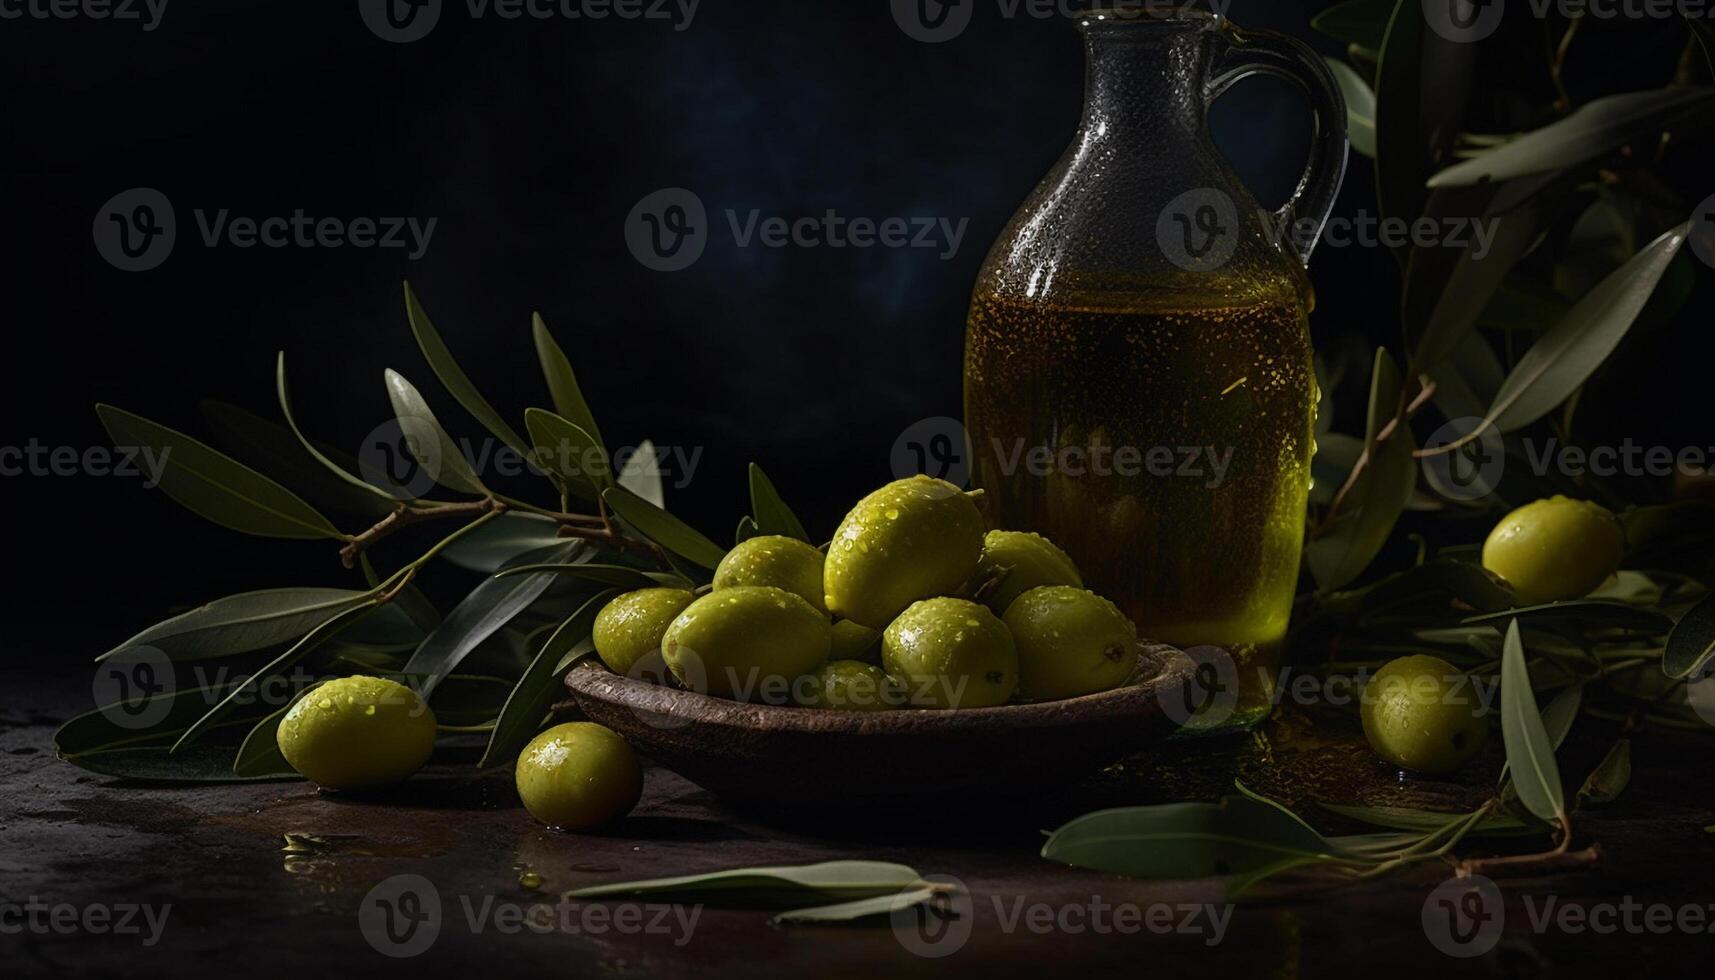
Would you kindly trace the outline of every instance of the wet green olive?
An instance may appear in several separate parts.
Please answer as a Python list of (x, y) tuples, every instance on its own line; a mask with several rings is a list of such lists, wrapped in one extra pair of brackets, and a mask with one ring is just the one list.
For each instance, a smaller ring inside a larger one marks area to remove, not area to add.
[(840, 620), (832, 623), (831, 636), (830, 661), (852, 660), (879, 664), (881, 631), (847, 620)]
[(1501, 519), (1485, 541), (1482, 553), (1482, 565), (1512, 585), (1520, 606), (1580, 598), (1601, 585), (1616, 571), (1624, 555), (1625, 542), (1622, 529), (1612, 513), (1598, 504), (1557, 495), (1522, 506)]
[(824, 556), (816, 547), (791, 537), (769, 535), (750, 538), (728, 551), (715, 570), (712, 583), (716, 590), (740, 586), (770, 586), (786, 590), (802, 597), (820, 612), (826, 613), (825, 596), (823, 585)]
[(592, 638), (597, 654), (610, 670), (623, 675), (629, 675), (637, 663), (660, 650), (663, 637), (672, 622), (696, 597), (689, 591), (671, 588), (648, 588), (630, 592), (612, 599), (597, 615), (593, 623)]
[(825, 564), (826, 607), (835, 615), (876, 629), (885, 628), (913, 601), (956, 592), (975, 570), (983, 544), (983, 520), (972, 498), (951, 483), (921, 475), (889, 483), (862, 499), (845, 517), (834, 536)]
[(984, 536), (984, 546), (977, 573), (979, 582), (992, 577), (998, 578), (998, 585), (982, 599), (987, 606), (998, 615), (1003, 615), (1015, 599), (1031, 589), (1049, 585), (1082, 586), (1083, 581), (1072, 559), (1060, 548), (1043, 536), (1029, 532), (991, 530)]
[(1364, 686), (1360, 711), (1363, 730), (1373, 750), (1383, 759), (1403, 768), (1428, 773), (1447, 773), (1458, 769), (1481, 750), (1489, 735), (1487, 710), (1470, 678), (1444, 660), (1430, 655), (1411, 655), (1387, 663)]
[(944, 597), (919, 601), (906, 608), (883, 633), (882, 664), (884, 671), (903, 687), (908, 704), (914, 707), (964, 708), (988, 707), (1005, 703), (1017, 690), (1019, 659), (1011, 634), (987, 607), (968, 600)]
[(887, 710), (903, 704), (903, 694), (893, 680), (877, 666), (853, 660), (837, 660), (829, 662), (807, 677), (801, 702), (804, 706), (840, 710), (871, 711)]
[(515, 785), (526, 810), (537, 820), (550, 826), (571, 831), (589, 831), (605, 826), (628, 814), (640, 798), (644, 779), (635, 753), (618, 734), (600, 725), (585, 721), (558, 725), (539, 734), (521, 753), (515, 765)]
[(778, 588), (762, 586), (737, 586), (716, 591), (695, 600), (672, 622), (663, 639), (662, 649), (667, 665), (679, 682), (693, 691), (742, 700), (786, 700), (793, 680), (816, 669), (827, 660), (831, 642), (831, 626), (827, 618), (801, 597)]
[(353, 676), (332, 680), (309, 691), (292, 706), (278, 726), (275, 739), (283, 755), (292, 768), (316, 785), (332, 790), (361, 790), (391, 785), (407, 779), (428, 761), (436, 738), (436, 716), (413, 689), (387, 679), (368, 676)]
[(1010, 605), (1003, 620), (1015, 640), (1019, 661), (1019, 696), (1034, 700), (1055, 700), (1110, 690), (1123, 684), (1130, 676), (1138, 660), (1136, 626), (1107, 599), (1075, 586), (1043, 586), (1027, 591)]

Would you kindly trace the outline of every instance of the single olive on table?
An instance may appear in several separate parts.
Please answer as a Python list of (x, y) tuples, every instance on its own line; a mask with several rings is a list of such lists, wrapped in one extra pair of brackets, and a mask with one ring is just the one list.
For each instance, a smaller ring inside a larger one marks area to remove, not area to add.
[(437, 730), (435, 714), (414, 690), (389, 679), (358, 675), (331, 680), (309, 691), (290, 708), (278, 726), (275, 739), (282, 754), (295, 771), (323, 789), (341, 791), (374, 789), (402, 782), (422, 767), (431, 757)]
[(527, 811), (541, 823), (564, 830), (587, 831), (607, 826), (631, 811), (641, 797), (643, 777), (636, 755), (622, 737), (604, 726), (587, 722), (572, 722), (549, 728), (530, 742), (516, 760), (514, 777), (517, 791)]
[(1468, 676), (1444, 660), (1431, 655), (1421, 654), (1398, 658), (1383, 666), (1364, 686), (1360, 711), (1363, 730), (1373, 750), (1383, 759), (1402, 768), (1430, 774), (1450, 773), (1465, 764), (1483, 748), (1489, 734), (1488, 710)]

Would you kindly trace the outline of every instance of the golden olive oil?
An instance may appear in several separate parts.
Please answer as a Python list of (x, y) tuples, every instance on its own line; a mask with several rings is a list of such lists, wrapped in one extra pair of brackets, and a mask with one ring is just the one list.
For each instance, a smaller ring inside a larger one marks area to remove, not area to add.
[(1056, 289), (1049, 301), (994, 295), (978, 288), (969, 317), (965, 369), (965, 409), (976, 485), (983, 488), (991, 526), (1040, 532), (1071, 553), (1090, 588), (1112, 599), (1138, 624), (1140, 635), (1181, 646), (1218, 645), (1232, 652), (1238, 668), (1239, 706), (1225, 725), (1246, 724), (1266, 715), (1298, 577), (1317, 397), (1305, 308), (1295, 291), (1268, 298), (1188, 295), (1183, 290), (1091, 291)]

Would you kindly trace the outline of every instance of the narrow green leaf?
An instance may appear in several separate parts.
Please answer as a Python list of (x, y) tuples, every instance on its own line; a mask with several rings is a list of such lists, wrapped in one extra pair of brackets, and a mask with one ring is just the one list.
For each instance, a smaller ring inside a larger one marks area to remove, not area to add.
[(1310, 22), (1312, 28), (1338, 40), (1374, 51), (1380, 50), (1383, 45), (1389, 20), (1394, 6), (1393, 0), (1344, 0), (1318, 13)]
[(285, 715), (305, 696), (321, 685), (318, 681), (297, 694), (284, 706), (257, 722), (240, 745), (232, 765), (233, 775), (244, 777), (293, 776), (295, 772), (280, 750), (277, 739), (278, 728)]
[(917, 884), (922, 878), (914, 868), (900, 864), (859, 860), (840, 860), (803, 865), (742, 868), (702, 874), (606, 884), (567, 891), (564, 898), (576, 899), (668, 894), (706, 894), (761, 893), (766, 895), (800, 893), (855, 899), (896, 893)]
[(1468, 616), (1460, 622), (1466, 625), (1491, 625), (1499, 628), (1502, 623), (1517, 619), (1523, 626), (1557, 630), (1579, 636), (1594, 632), (1616, 630), (1653, 635), (1666, 634), (1673, 628), (1673, 621), (1662, 613), (1616, 601), (1587, 599), (1542, 604)]
[[(1477, 46), (1449, 39), (1428, 28), (1421, 0), (1396, 0), (1379, 52), (1374, 90), (1376, 98), (1376, 193), (1381, 215), (1388, 220), (1413, 220), (1423, 214), (1427, 193), (1424, 181), (1448, 160), (1464, 114), (1472, 79)], [(1406, 251), (1400, 248), (1399, 257), (1405, 259)]]
[(1621, 738), (1611, 748), (1604, 758), (1586, 780), (1576, 795), (1576, 805), (1612, 803), (1621, 795), (1629, 783), (1632, 774), (1631, 743), (1628, 738)]
[(277, 354), (276, 387), (277, 398), (289, 428), (305, 451), (328, 472), (339, 480), (390, 509), (400, 500), (413, 496), (400, 488), (380, 488), (357, 476), (345, 465), (335, 460), (304, 433), (295, 419), (287, 380), (284, 350)]
[(97, 751), (64, 759), (75, 766), (97, 774), (149, 783), (221, 784), (281, 781), (300, 778), (294, 773), (273, 773), (250, 776), (238, 775), (233, 770), (237, 750), (231, 746), (196, 745), (175, 754), (165, 747), (142, 747)]
[(709, 569), (714, 569), (725, 554), (724, 549), (673, 515), (622, 487), (613, 487), (604, 492), (603, 498), (610, 509), (646, 537), (668, 550), (696, 564)]
[(551, 412), (537, 408), (529, 408), (525, 412), (526, 426), (534, 445), (537, 463), (559, 477), (567, 488), (584, 499), (594, 500), (599, 490), (613, 484), (611, 468), (604, 449), (594, 437), (577, 425)]
[(500, 713), (479, 767), (483, 768), (511, 761), (536, 733), (552, 705), (564, 695), (558, 663), (576, 646), (588, 640), (596, 616), (611, 598), (619, 594), (619, 590), (607, 590), (592, 597), (549, 635), (513, 689)]
[[(1551, 203), (1534, 196), (1510, 208), (1499, 200), (1521, 192), (1507, 193), (1497, 189), (1481, 189), (1462, 193), (1442, 192), (1431, 197), (1429, 210), (1453, 212), (1446, 217), (1471, 217), (1476, 226), (1490, 228), (1493, 236), (1484, 240), (1472, 234), (1465, 247), (1456, 251), (1441, 243), (1411, 249), (1407, 267), (1402, 316), (1415, 370), (1441, 378), (1435, 371), (1475, 330), (1475, 325), (1509, 272), (1534, 247), (1551, 215)], [(1480, 197), (1489, 199), (1480, 205), (1472, 202)]]
[(489, 492), (475, 472), (458, 445), (440, 424), (419, 391), (401, 375), (389, 368), (384, 375), (388, 395), (410, 452), (437, 483), (450, 489), (480, 496), (487, 496)]
[[(1357, 806), (1318, 802), (1318, 806), (1335, 814), (1376, 826), (1408, 831), (1431, 833), (1468, 818), (1470, 813), (1449, 813), (1404, 807), (1376, 806)], [(1538, 826), (1528, 826), (1505, 811), (1492, 814), (1482, 819), (1471, 832), (1483, 836), (1493, 836), (1539, 832)]]
[(557, 533), (558, 526), (552, 519), (528, 513), (508, 512), (455, 541), (441, 552), (440, 557), (461, 568), (485, 574), (493, 574), (510, 561), (532, 551), (565, 542)]
[(1715, 655), (1715, 595), (1708, 595), (1675, 623), (1667, 638), (1667, 651), (1661, 657), (1661, 669), (1667, 676), (1680, 679), (1697, 676)]
[(1397, 367), (1384, 348), (1376, 350), (1365, 442), (1375, 446), (1367, 467), (1348, 496), (1346, 512), (1326, 534), (1310, 543), (1305, 556), (1321, 591), (1328, 592), (1342, 587), (1361, 575), (1385, 545), (1415, 485), (1418, 466), (1413, 454), (1417, 446), (1409, 426), (1399, 425), (1388, 438), (1375, 445), (1375, 436), (1397, 412), (1402, 384)]
[(657, 451), (651, 440), (644, 440), (625, 463), (617, 479), (617, 484), (658, 508), (665, 508), (664, 489)]
[[(1557, 694), (1541, 712), (1542, 725), (1552, 751), (1558, 752), (1576, 721), (1582, 704), (1582, 685), (1574, 685)], [(1509, 802), (1517, 796), (1517, 790), (1511, 781), (1511, 765), (1510, 759), (1503, 765), (1499, 780), (1503, 801)]]
[(1715, 109), (1715, 92), (1705, 86), (1689, 86), (1622, 94), (1592, 100), (1556, 122), (1523, 135), (1477, 157), (1456, 164), (1434, 175), (1427, 183), (1432, 188), (1464, 186), (1487, 181), (1501, 181), (1585, 164), (1609, 153), (1630, 142), (1699, 117)]
[(307, 587), (260, 590), (221, 598), (143, 630), (97, 659), (107, 659), (127, 649), (143, 646), (157, 647), (174, 660), (208, 659), (253, 651), (300, 637), (332, 615), (366, 602), (369, 593), (343, 589)]
[(598, 425), (583, 395), (569, 360), (560, 346), (555, 340), (538, 312), (532, 316), (532, 329), (533, 339), (556, 412), (560, 416), (587, 433), (598, 447), (606, 448)]
[[(480, 731), (492, 733), (507, 700), (515, 689), (515, 682), (511, 679), (492, 676), (454, 673), (447, 676), (426, 696), (440, 729), (450, 731)], [(402, 674), (394, 678), (401, 683), (415, 687), (420, 679), (417, 675)]]
[[(184, 688), (152, 694), (145, 700), (131, 702), (137, 710), (135, 718), (128, 712), (115, 713), (115, 705), (104, 705), (71, 718), (54, 735), (55, 754), (68, 762), (89, 754), (129, 748), (147, 747), (166, 748), (212, 705), (225, 696), (238, 681), (193, 688)], [(158, 703), (157, 699), (165, 699), (166, 706), (160, 718), (146, 728), (136, 727), (135, 722), (145, 711), (156, 712)]]
[(1553, 745), (1546, 730), (1531, 686), (1517, 621), (1509, 625), (1504, 643), (1501, 674), (1502, 728), (1508, 764), (1519, 799), (1529, 811), (1545, 821), (1558, 822), (1565, 817), (1565, 801)]
[(751, 462), (749, 469), (749, 482), (754, 520), (761, 534), (787, 536), (810, 542), (808, 534), (795, 514), (780, 496), (774, 485), (758, 464)]
[(1376, 154), (1376, 139), (1375, 130), (1376, 100), (1368, 81), (1346, 62), (1333, 58), (1324, 58), (1343, 95), (1348, 115), (1348, 138), (1352, 149), (1364, 156), (1374, 158)]
[[(454, 670), (473, 649), (521, 613), (545, 592), (556, 577), (551, 573), (537, 573), (513, 578), (489, 578), (479, 585), (447, 615), (440, 625), (421, 645), (406, 664), (405, 672), (422, 677), (420, 690), (426, 698), (444, 678)], [(583, 548), (582, 542), (568, 542), (557, 549), (543, 549), (554, 553), (563, 561)]]
[(776, 914), (769, 920), (772, 925), (849, 922), (880, 915), (890, 915), (940, 899), (946, 892), (945, 887), (924, 883), (890, 895), (882, 895), (829, 905), (790, 910)]
[(105, 404), (97, 406), (97, 413), (116, 445), (137, 451), (150, 476), (167, 495), (185, 507), (218, 524), (245, 533), (267, 537), (306, 539), (344, 537), (327, 518), (282, 485), (191, 437), (121, 409)]
[(488, 402), (461, 368), (423, 308), (409, 282), (403, 283), (407, 314), (411, 329), (431, 368), (447, 390), (477, 421), (514, 450), (527, 457), (531, 453), (525, 441)]
[(1137, 878), (1179, 880), (1253, 872), (1288, 859), (1333, 859), (1330, 844), (1279, 809), (1244, 797), (1228, 797), (1219, 804), (1184, 803), (1102, 810), (1075, 819), (1055, 831), (1041, 850), (1043, 858), (1078, 867)]
[(688, 587), (689, 583), (675, 575), (649, 572), (630, 566), (594, 562), (588, 563), (553, 563), (516, 565), (495, 574), (500, 578), (541, 573), (561, 574), (595, 583), (633, 589), (661, 586)]
[(313, 629), (285, 651), (237, 685), (219, 702), (186, 730), (174, 744), (171, 751), (177, 752), (198, 739), (220, 720), (244, 698), (248, 697), (264, 680), (276, 676), (297, 663), (355, 622), (374, 611), (375, 604), (371, 601), (355, 607), (340, 611)]

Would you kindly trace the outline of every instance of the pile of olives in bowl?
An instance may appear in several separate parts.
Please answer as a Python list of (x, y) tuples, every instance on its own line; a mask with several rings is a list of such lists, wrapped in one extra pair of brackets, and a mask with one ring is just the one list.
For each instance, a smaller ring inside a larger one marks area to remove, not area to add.
[(843, 710), (991, 708), (1015, 700), (1058, 700), (1110, 690), (1127, 682), (1137, 663), (1137, 629), (1111, 602), (1085, 589), (1075, 563), (1054, 543), (1034, 533), (986, 529), (973, 497), (950, 483), (921, 475), (889, 483), (857, 502), (824, 549), (783, 535), (751, 537), (726, 554), (705, 591), (650, 587), (616, 597), (597, 615), (592, 632), (595, 652), (611, 671), (631, 677), (652, 676), (698, 693), (744, 701)]

